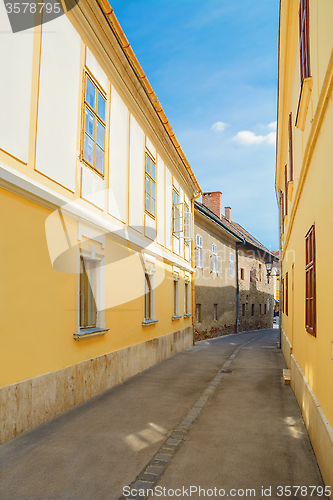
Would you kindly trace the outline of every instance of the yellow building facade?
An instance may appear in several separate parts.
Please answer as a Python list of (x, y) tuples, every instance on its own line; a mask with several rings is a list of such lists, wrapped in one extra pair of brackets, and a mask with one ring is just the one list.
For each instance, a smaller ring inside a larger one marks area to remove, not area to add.
[(333, 334), (331, 323), (332, 288), (329, 278), (329, 254), (333, 241), (333, 171), (332, 166), (333, 144), (332, 140), (333, 124), (333, 34), (332, 30), (333, 2), (318, 0), (280, 0), (279, 64), (276, 186), (280, 209), (282, 309), (281, 343), (286, 362), (291, 371), (291, 384), (301, 409), (326, 486), (332, 486), (333, 480)]
[[(0, 58), (3, 76), (0, 83), (0, 202), (1, 224), (0, 263), (1, 284), (0, 417), (1, 423), (0, 442), (4, 442), (193, 344), (192, 308), (192, 235), (193, 201), (202, 192), (157, 98), (135, 56), (109, 4), (86, 0), (81, 0), (73, 9), (46, 23), (12, 34), (8, 23), (6, 35), (0, 35), (6, 50), (0, 51)], [(0, 14), (2, 19), (7, 19), (4, 9)]]

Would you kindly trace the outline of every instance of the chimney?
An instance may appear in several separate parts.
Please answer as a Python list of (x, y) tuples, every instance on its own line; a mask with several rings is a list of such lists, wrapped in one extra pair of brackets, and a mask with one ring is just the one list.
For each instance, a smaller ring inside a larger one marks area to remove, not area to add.
[(231, 219), (231, 207), (225, 207), (225, 216), (228, 221), (232, 220)]
[(202, 198), (202, 203), (219, 218), (221, 219), (222, 213), (222, 192), (218, 191), (214, 192), (209, 192), (203, 193)]

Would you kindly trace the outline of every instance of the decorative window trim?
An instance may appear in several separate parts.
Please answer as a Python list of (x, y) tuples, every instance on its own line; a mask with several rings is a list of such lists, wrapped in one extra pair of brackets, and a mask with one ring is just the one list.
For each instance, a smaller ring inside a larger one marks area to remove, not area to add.
[(212, 247), (212, 262), (211, 260), (212, 266), (212, 272), (217, 274), (218, 272), (218, 263), (217, 248), (217, 244), (216, 246), (213, 242)]
[(196, 234), (196, 258), (195, 267), (199, 268), (203, 268), (203, 255), (202, 240), (202, 236), (198, 234)]
[[(77, 303), (76, 326), (76, 331), (73, 335), (76, 340), (93, 336), (101, 335), (110, 329), (105, 328), (105, 255), (98, 253), (94, 245), (89, 245), (89, 250), (82, 248), (78, 248), (77, 259)], [(80, 311), (80, 278), (81, 264), (80, 260), (82, 256), (85, 259), (95, 261), (96, 263), (96, 285), (95, 294), (96, 316), (96, 326), (91, 328), (81, 328)]]

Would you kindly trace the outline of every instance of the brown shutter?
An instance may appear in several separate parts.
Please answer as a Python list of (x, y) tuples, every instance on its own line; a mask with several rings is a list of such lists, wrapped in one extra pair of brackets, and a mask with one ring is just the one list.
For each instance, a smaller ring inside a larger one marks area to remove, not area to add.
[(289, 307), (289, 301), (288, 284), (288, 273), (287, 271), (285, 278), (285, 312), (288, 317)]
[(305, 77), (306, 78), (310, 76), (310, 65), (309, 30), (309, 0), (300, 0), (299, 17), (299, 35), (300, 39), (299, 43), (300, 51), (300, 69), (301, 83)]
[(290, 113), (289, 116), (289, 160), (290, 176), (289, 180), (292, 181), (293, 179), (293, 150), (292, 145), (293, 147), (292, 140), (292, 113)]
[(285, 208), (284, 206), (285, 211), (285, 215), (289, 214), (288, 213), (288, 199), (287, 195), (288, 189), (288, 178), (287, 169), (287, 165), (285, 165), (285, 198)]
[(315, 262), (316, 255), (315, 234), (315, 226), (313, 225), (310, 229), (305, 238), (306, 251), (305, 254), (306, 259), (305, 274), (306, 282), (305, 313), (305, 321), (306, 331), (316, 337), (316, 285)]

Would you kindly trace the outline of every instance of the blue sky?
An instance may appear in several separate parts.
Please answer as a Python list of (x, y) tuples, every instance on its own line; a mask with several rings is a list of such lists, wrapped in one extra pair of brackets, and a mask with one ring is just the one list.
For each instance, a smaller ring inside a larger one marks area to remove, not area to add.
[(203, 191), (222, 191), (222, 206), (232, 206), (231, 217), (243, 226), (271, 250), (278, 248), (278, 217), (274, 185), (275, 163), (275, 140), (277, 85), (278, 5), (277, 0), (110, 0), (111, 5), (148, 78), (160, 101)]

